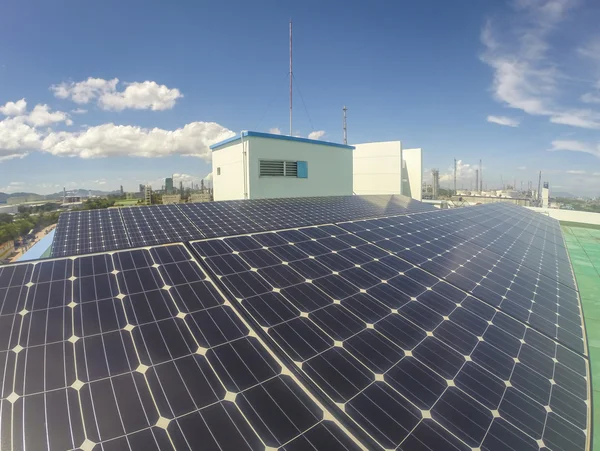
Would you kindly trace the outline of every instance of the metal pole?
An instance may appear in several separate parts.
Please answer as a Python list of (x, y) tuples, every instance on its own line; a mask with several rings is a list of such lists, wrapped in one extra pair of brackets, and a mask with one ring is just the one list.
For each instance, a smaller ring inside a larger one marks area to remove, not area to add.
[(292, 54), (292, 22), (290, 19), (289, 26), (289, 83), (290, 81), (289, 88), (289, 126), (290, 130), (289, 131), (289, 135), (292, 136), (293, 135), (292, 130), (292, 101), (293, 77)]
[(345, 105), (344, 104), (343, 111), (343, 142), (346, 146), (347, 144), (347, 132), (346, 113), (347, 109)]

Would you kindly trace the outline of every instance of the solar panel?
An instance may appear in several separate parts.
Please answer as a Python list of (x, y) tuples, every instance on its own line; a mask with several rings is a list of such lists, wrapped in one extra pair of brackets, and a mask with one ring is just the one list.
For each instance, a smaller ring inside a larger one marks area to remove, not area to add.
[(52, 256), (58, 257), (127, 248), (132, 246), (118, 209), (105, 209), (103, 210), (88, 210), (73, 212), (65, 212), (60, 215), (52, 245)]
[(184, 214), (178, 209), (176, 205), (157, 205), (153, 206), (126, 207), (121, 209), (122, 217), (133, 247), (143, 246), (175, 242), (191, 240), (205, 237)]
[[(456, 236), (461, 230), (456, 223), (452, 224), (453, 233), (437, 232), (434, 221), (415, 221), (407, 224), (405, 217), (381, 220), (367, 220), (339, 225), (351, 229), (359, 236), (447, 281), (472, 294), (580, 353), (586, 353), (580, 302), (577, 291), (524, 265), (482, 248), (467, 239)], [(464, 230), (466, 235), (476, 233), (472, 227)], [(431, 214), (419, 216), (431, 219)]]
[[(95, 230), (103, 245), (106, 224), (120, 223), (129, 245), (144, 248), (0, 267), (0, 448), (9, 449), (145, 450), (150, 449), (267, 449), (536, 450), (542, 448), (567, 451), (589, 449), (591, 438), (590, 372), (576, 283), (561, 272), (571, 266), (556, 222), (515, 207), (495, 206), (437, 211), (397, 196), (352, 197), (221, 202), (113, 210)], [(70, 237), (86, 238), (81, 223), (103, 215), (82, 212), (62, 221)], [(164, 240), (195, 241), (148, 247)], [(86, 250), (98, 243), (87, 237)], [(298, 227), (308, 221), (324, 225)], [(81, 244), (69, 248), (81, 252)]]
[(62, 214), (59, 219), (52, 256), (57, 257), (150, 245), (178, 242), (210, 237), (217, 237), (316, 224), (320, 224), (393, 214), (403, 214), (430, 211), (435, 208), (403, 196), (353, 196), (275, 199), (241, 200), (217, 202), (127, 207), (105, 210), (76, 211)]
[(361, 449), (355, 437), (335, 419), (329, 410), (308, 391), (229, 303), (182, 244), (1, 267), (0, 269), (0, 357), (2, 380), (0, 395), (0, 441), (2, 449), (47, 450), (79, 449), (83, 451), (97, 450), (230, 449), (306, 449), (312, 446), (330, 449)]
[[(322, 226), (195, 242), (191, 244), (232, 300), (246, 312), (256, 324), (312, 384), (313, 389), (322, 394), (383, 449), (421, 449), (548, 449), (574, 450), (589, 447), (590, 413), (588, 359), (517, 318), (453, 285), (384, 249), (380, 244), (394, 241), (385, 237), (385, 225), (395, 221), (410, 223), (410, 218), (400, 217), (367, 221), (370, 233), (383, 233), (380, 241), (372, 244), (354, 233), (359, 223), (348, 224), (352, 232), (336, 226)], [(521, 272), (516, 273), (516, 283), (520, 280)]]

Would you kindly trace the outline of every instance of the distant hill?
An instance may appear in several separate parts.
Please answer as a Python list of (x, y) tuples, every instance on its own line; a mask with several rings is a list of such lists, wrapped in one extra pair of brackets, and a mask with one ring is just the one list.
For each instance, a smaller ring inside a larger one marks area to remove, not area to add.
[[(111, 191), (111, 192), (95, 190), (78, 189), (66, 191), (69, 196), (74, 196), (87, 197), (91, 194), (93, 196), (105, 196), (109, 194), (114, 194), (119, 192), (117, 191)], [(34, 193), (20, 192), (10, 193), (6, 193), (0, 192), (0, 204), (7, 203), (7, 199), (10, 197), (29, 196), (38, 194)], [(42, 195), (43, 199), (48, 200), (57, 200), (62, 199), (63, 195), (62, 191), (46, 195)]]
[(0, 203), (6, 203), (8, 198), (10, 197), (21, 196), (35, 195), (35, 193), (17, 192), (19, 193), (6, 193), (0, 192)]

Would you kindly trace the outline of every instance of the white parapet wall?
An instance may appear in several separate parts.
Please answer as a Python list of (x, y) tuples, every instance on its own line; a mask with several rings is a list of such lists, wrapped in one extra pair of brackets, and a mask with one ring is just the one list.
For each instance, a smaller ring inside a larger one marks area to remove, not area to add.
[(420, 201), (422, 200), (422, 179), (423, 175), (422, 162), (422, 148), (414, 148), (412, 149), (402, 149), (402, 156), (403, 161), (402, 170), (402, 194), (404, 195)]
[(532, 210), (544, 214), (560, 221), (596, 225), (600, 225), (600, 213), (586, 212), (562, 209), (561, 209), (530, 207), (526, 207)]
[(385, 194), (401, 194), (402, 186), (402, 149), (400, 141), (392, 141), (388, 142), (377, 142), (360, 144), (356, 144), (353, 154), (353, 192), (358, 195)]

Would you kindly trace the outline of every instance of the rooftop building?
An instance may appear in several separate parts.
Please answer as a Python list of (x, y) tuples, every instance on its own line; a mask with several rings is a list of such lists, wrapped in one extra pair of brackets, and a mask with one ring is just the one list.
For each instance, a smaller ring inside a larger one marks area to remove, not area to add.
[(240, 135), (211, 146), (213, 170), (213, 196), (216, 201), (223, 200), (300, 197), (313, 196), (339, 196), (352, 194), (352, 146), (316, 140), (249, 131), (245, 131)]

